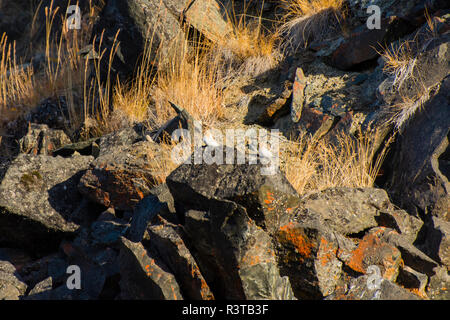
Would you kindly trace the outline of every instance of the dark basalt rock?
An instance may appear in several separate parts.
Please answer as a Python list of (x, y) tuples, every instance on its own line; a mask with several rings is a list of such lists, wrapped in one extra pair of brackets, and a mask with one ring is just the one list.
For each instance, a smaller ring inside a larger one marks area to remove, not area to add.
[(89, 157), (77, 156), (70, 158), (53, 157), (41, 155), (34, 157), (30, 155), (20, 155), (9, 167), (0, 185), (0, 244), (15, 247), (21, 247), (31, 251), (49, 251), (57, 247), (62, 238), (73, 236), (78, 227), (76, 223), (72, 222), (72, 214), (83, 199), (76, 189), (80, 178), (93, 158)]

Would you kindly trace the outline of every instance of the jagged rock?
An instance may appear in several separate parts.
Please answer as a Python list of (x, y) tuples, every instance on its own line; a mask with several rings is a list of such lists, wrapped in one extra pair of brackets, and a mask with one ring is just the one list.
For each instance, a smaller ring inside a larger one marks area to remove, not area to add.
[(289, 110), (292, 93), (292, 81), (286, 80), (282, 86), (275, 86), (269, 89), (261, 90), (256, 93), (254, 93), (248, 104), (248, 113), (245, 119), (245, 124), (250, 124), (271, 125), (278, 118), (289, 113)]
[(173, 109), (177, 112), (177, 116), (168, 121), (162, 126), (153, 134), (152, 133), (152, 138), (154, 141), (159, 143), (164, 142), (168, 143), (171, 142), (171, 137), (174, 131), (178, 129), (185, 129), (189, 131), (192, 138), (194, 136), (194, 132), (199, 129), (195, 124), (195, 119), (184, 109), (176, 105), (169, 101), (169, 102)]
[(53, 254), (28, 263), (18, 270), (18, 272), (24, 281), (31, 287), (35, 287), (39, 283), (43, 282), (45, 279), (52, 278), (52, 285), (61, 285), (64, 281), (68, 264), (65, 260), (62, 254)]
[(412, 243), (417, 239), (419, 231), (420, 231), (424, 224), (422, 220), (413, 216), (409, 214), (405, 211), (392, 208), (388, 211), (381, 210), (379, 215), (376, 219), (379, 226), (386, 227), (394, 229), (399, 232), (402, 236), (407, 242)]
[[(107, 247), (103, 243), (95, 242), (95, 230), (87, 230), (83, 229), (78, 236), (73, 242), (63, 242), (60, 247), (61, 251), (65, 254), (65, 259), (69, 266), (79, 266), (81, 275), (81, 289), (68, 290), (66, 282), (71, 274), (64, 270), (65, 276), (62, 285), (56, 289), (49, 292), (42, 293), (42, 295), (49, 295), (53, 298), (58, 299), (90, 299), (88, 300), (98, 299), (103, 292), (107, 279), (113, 275), (119, 274), (118, 257), (118, 252), (111, 248)], [(46, 299), (48, 298), (36, 297), (39, 299)], [(62, 298), (58, 297), (61, 294)]]
[(382, 49), (380, 45), (385, 45), (413, 31), (414, 27), (406, 20), (391, 16), (390, 18), (382, 20), (380, 29), (368, 30), (365, 25), (355, 30), (332, 54), (330, 58), (331, 65), (342, 70), (347, 70), (360, 64), (374, 59), (378, 56), (378, 52)]
[(171, 300), (183, 300), (182, 296), (174, 275), (170, 272), (168, 268), (157, 255), (146, 250), (141, 243), (134, 243), (122, 237), (121, 240), (121, 248), (119, 258), (120, 268), (122, 277), (120, 282), (122, 299)]
[(439, 89), (433, 97), (425, 103), (421, 109), (416, 111), (404, 127), (400, 136), (396, 139), (393, 158), (390, 164), (390, 173), (388, 183), (388, 190), (396, 204), (407, 210), (411, 214), (417, 215), (421, 214), (432, 215), (444, 220), (449, 221), (448, 209), (450, 184), (448, 178), (440, 169), (439, 159), (448, 149), (448, 139), (450, 119), (450, 108), (446, 107), (450, 104), (450, 77), (447, 77), (441, 84)]
[(370, 266), (378, 266), (380, 269), (381, 277), (390, 281), (395, 281), (398, 275), (400, 265), (402, 256), (400, 251), (396, 247), (389, 243), (382, 240), (382, 230), (371, 230), (371, 232), (365, 235), (358, 243), (355, 249), (348, 255), (347, 259), (344, 259), (344, 263), (353, 270), (359, 273), (365, 274)]
[[(414, 43), (409, 47), (410, 65), (414, 63), (409, 76), (405, 77), (402, 83), (398, 83), (396, 87), (392, 85), (394, 80), (392, 76), (387, 77), (379, 86), (376, 92), (378, 98), (384, 105), (393, 106), (403, 102), (407, 99), (417, 100), (417, 98), (425, 95), (424, 88), (432, 88), (439, 84), (448, 76), (450, 69), (448, 62), (450, 58), (450, 51), (449, 47), (450, 39), (450, 31), (440, 36), (432, 37), (429, 31), (420, 29), (413, 35), (403, 40)], [(395, 43), (394, 48), (398, 48), (401, 43)], [(421, 79), (419, 85), (417, 79)], [(404, 118), (401, 122), (407, 122)], [(402, 127), (398, 123), (397, 126)]]
[(130, 227), (127, 232), (126, 237), (130, 240), (134, 242), (141, 242), (144, 236), (145, 231), (149, 222), (161, 211), (163, 207), (163, 203), (161, 203), (157, 197), (153, 195), (149, 195), (139, 202), (134, 211), (133, 214)]
[(329, 225), (334, 230), (345, 235), (358, 233), (372, 227), (378, 226), (377, 218), (380, 214), (380, 211), (389, 211), (391, 205), (387, 194), (383, 189), (369, 188), (348, 188), (338, 187), (311, 194), (304, 198), (301, 207), (302, 208), (312, 212)]
[(427, 292), (426, 292), (430, 299), (435, 300), (450, 300), (450, 275), (448, 272), (448, 268), (444, 267), (440, 267), (436, 269), (436, 274), (430, 277), (429, 283), (427, 287)]
[(97, 221), (92, 224), (90, 228), (91, 230), (90, 235), (92, 239), (92, 245), (111, 245), (118, 242), (120, 238), (125, 235), (129, 227), (129, 225), (122, 223), (114, 221)]
[[(292, 221), (281, 226), (275, 236), (277, 247), (277, 256), (280, 269), (280, 274), (289, 278), (295, 296), (300, 299), (321, 299), (327, 293), (333, 291), (336, 281), (340, 274), (342, 264), (335, 260), (335, 255), (336, 243), (332, 235), (328, 236), (322, 230), (318, 223), (301, 223)], [(326, 272), (330, 272), (327, 276)]]
[(289, 300), (294, 298), (288, 278), (280, 276), (273, 247), (269, 235), (256, 225), (247, 215), (246, 211), (242, 206), (226, 200), (218, 201), (211, 200), (208, 212), (189, 210), (186, 214), (185, 230), (195, 248), (194, 255), (199, 264), (200, 269), (216, 298), (229, 299), (256, 299)]
[(342, 269), (343, 265), (342, 261), (338, 257), (339, 243), (336, 239), (331, 238), (335, 235), (331, 236), (322, 236), (320, 240), (319, 248), (317, 254), (314, 266), (316, 271), (320, 291), (323, 296), (327, 296), (331, 294), (335, 291), (341, 277)]
[(291, 114), (291, 118), (293, 122), (297, 122), (300, 120), (305, 99), (304, 94), (305, 89), (307, 82), (303, 71), (301, 68), (297, 68), (292, 92)]
[(281, 222), (286, 213), (272, 220), (263, 205), (268, 190), (275, 190), (288, 196), (295, 196), (295, 191), (283, 175), (278, 172), (273, 175), (261, 175), (261, 165), (227, 165), (207, 164), (193, 165), (183, 164), (170, 174), (166, 182), (174, 198), (177, 211), (185, 214), (185, 229), (192, 245), (196, 249), (192, 253), (198, 262), (201, 271), (216, 298), (239, 299), (292, 299), (293, 295), (288, 279), (280, 276), (276, 262), (274, 249), (269, 236), (261, 227), (270, 229), (269, 220)]
[(375, 265), (380, 268), (381, 277), (392, 281), (396, 279), (401, 261), (400, 251), (394, 246), (382, 240), (376, 235), (368, 234), (362, 240), (350, 239), (329, 229), (325, 223), (316, 218), (313, 212), (303, 212), (290, 222), (280, 228), (276, 235), (277, 251), (281, 274), (289, 277), (292, 287), (297, 298), (308, 299), (320, 299), (340, 292), (348, 285), (351, 278), (346, 275), (351, 269), (353, 274), (363, 274), (367, 272), (369, 267)]
[[(255, 221), (258, 226), (265, 228), (277, 227), (276, 223), (279, 223), (290, 214), (283, 210), (283, 206), (287, 209), (290, 205), (294, 205), (297, 194), (286, 178), (279, 170), (272, 175), (265, 175), (261, 172), (265, 165), (259, 164), (239, 164), (235, 165), (229, 164), (218, 165), (214, 163), (210, 165), (205, 164), (182, 164), (167, 177), (166, 182), (175, 200), (175, 205), (180, 207), (181, 211), (185, 212), (189, 209), (202, 210), (209, 210), (209, 201), (219, 199), (230, 200), (242, 205), (247, 209), (249, 217)], [(226, 148), (222, 159), (226, 158), (227, 149)]]
[(20, 297), (24, 295), (27, 288), (27, 286), (16, 274), (16, 269), (10, 262), (6, 261), (0, 261), (0, 300), (19, 300)]
[(77, 156), (70, 158), (52, 157), (41, 155), (34, 157), (27, 155), (20, 155), (12, 163), (0, 185), (0, 244), (10, 244), (15, 247), (22, 247), (38, 252), (42, 250), (47, 251), (57, 247), (62, 238), (73, 235), (78, 226), (72, 222), (71, 216), (81, 201), (81, 196), (78, 192), (76, 187), (84, 170), (88, 168), (89, 164), (93, 159), (92, 157)]
[(102, 136), (99, 140), (98, 144), (100, 149), (99, 156), (102, 156), (113, 153), (115, 149), (121, 147), (125, 147), (130, 146), (137, 142), (145, 140), (144, 138), (145, 134), (145, 128), (143, 124), (139, 123), (131, 127), (127, 127), (118, 131)]
[(39, 294), (46, 291), (52, 290), (53, 283), (52, 278), (53, 277), (49, 277), (35, 285), (28, 295), (31, 296), (36, 295), (34, 294)]
[(160, 171), (159, 167), (161, 162), (170, 161), (170, 156), (167, 150), (162, 149), (159, 145), (151, 141), (141, 141), (128, 146), (117, 146), (109, 153), (102, 152), (102, 142), (100, 142), (100, 156), (92, 162), (90, 167), (82, 177), (79, 184), (79, 191), (94, 202), (101, 204), (107, 207), (112, 207), (122, 210), (133, 210), (137, 203), (149, 194), (152, 187), (162, 182), (161, 176), (165, 173)]
[(400, 250), (404, 264), (411, 267), (416, 270), (420, 272), (428, 275), (432, 275), (434, 273), (433, 269), (438, 265), (437, 262), (432, 259), (412, 244), (407, 237), (399, 234), (396, 231), (389, 228), (379, 227), (380, 228), (375, 228), (370, 231), (371, 233), (375, 232), (382, 241), (386, 241)]
[(53, 156), (58, 156), (67, 157), (72, 156), (76, 152), (82, 155), (91, 155), (98, 158), (99, 152), (99, 148), (98, 143), (100, 139), (94, 138), (88, 140), (75, 143), (71, 143), (63, 145), (62, 147), (58, 148), (52, 152)]
[(212, 300), (214, 297), (199, 268), (195, 260), (189, 250), (186, 246), (183, 232), (179, 226), (174, 225), (158, 216), (155, 223), (150, 224), (147, 229), (149, 240), (143, 245), (148, 245), (158, 252), (164, 262), (173, 272), (183, 294), (187, 299), (196, 300)]
[(345, 292), (338, 292), (326, 298), (328, 300), (420, 300), (420, 297), (390, 281), (382, 278), (379, 289), (372, 289), (367, 286), (370, 276), (364, 275), (352, 280), (347, 291)]
[(162, 207), (160, 211), (159, 210), (159, 215), (169, 222), (176, 224), (180, 223), (176, 214), (175, 206), (173, 197), (166, 183), (163, 183), (151, 189), (151, 194), (157, 197), (160, 202), (162, 203)]
[(314, 137), (314, 139), (319, 139), (329, 132), (335, 123), (335, 117), (332, 115), (316, 108), (312, 107), (308, 105), (309, 106), (304, 107), (301, 114), (300, 119), (291, 129), (291, 133), (295, 136), (300, 135), (303, 131)]
[(414, 289), (418, 291), (420, 295), (425, 296), (426, 294), (425, 290), (428, 283), (428, 277), (424, 274), (418, 272), (408, 266), (400, 267), (400, 271), (397, 279), (397, 283), (403, 287), (409, 289)]
[(440, 219), (436, 217), (432, 217), (430, 221), (425, 225), (425, 230), (424, 243), (418, 246), (431, 257), (432, 257), (448, 268), (450, 268), (450, 222)]
[(37, 300), (50, 301), (55, 300), (53, 301), (70, 300), (91, 300), (96, 298), (95, 296), (91, 296), (82, 290), (78, 290), (76, 289), (72, 290), (68, 289), (65, 284), (54, 289), (50, 290), (43, 291), (35, 294), (31, 294), (25, 297), (23, 300)]
[(39, 154), (46, 155), (52, 155), (55, 150), (67, 144), (71, 144), (70, 138), (61, 130), (57, 130), (51, 129), (46, 125), (34, 124), (30, 124), (27, 134), (19, 141), (20, 148), (20, 152), (23, 153), (35, 155)]

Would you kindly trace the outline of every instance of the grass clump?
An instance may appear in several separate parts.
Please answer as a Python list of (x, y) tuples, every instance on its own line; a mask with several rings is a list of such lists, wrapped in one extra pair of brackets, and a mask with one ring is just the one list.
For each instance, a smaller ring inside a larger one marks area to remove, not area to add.
[(283, 154), (284, 171), (287, 178), (300, 195), (312, 191), (319, 191), (333, 187), (373, 187), (380, 170), (381, 165), (386, 155), (387, 148), (391, 141), (389, 141), (378, 153), (378, 147), (375, 142), (378, 134), (358, 132), (357, 138), (340, 132), (337, 136), (336, 141), (332, 143), (326, 139), (314, 139), (304, 134), (293, 142), (287, 145), (286, 150)]
[(322, 41), (335, 34), (345, 16), (344, 4), (345, 0), (281, 0), (281, 5), (285, 8), (286, 12), (283, 18), (284, 22), (280, 29), (280, 33), (284, 35), (284, 50), (291, 50), (295, 51), (301, 47), (307, 47), (310, 41)]

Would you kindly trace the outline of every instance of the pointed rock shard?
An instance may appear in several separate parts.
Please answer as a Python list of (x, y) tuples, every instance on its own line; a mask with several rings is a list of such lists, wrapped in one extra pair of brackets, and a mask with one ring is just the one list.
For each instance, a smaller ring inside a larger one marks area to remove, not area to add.
[(307, 83), (306, 78), (303, 72), (302, 68), (297, 68), (295, 76), (295, 80), (293, 86), (292, 100), (291, 111), (291, 118), (294, 123), (298, 122), (300, 120), (305, 99), (304, 92)]

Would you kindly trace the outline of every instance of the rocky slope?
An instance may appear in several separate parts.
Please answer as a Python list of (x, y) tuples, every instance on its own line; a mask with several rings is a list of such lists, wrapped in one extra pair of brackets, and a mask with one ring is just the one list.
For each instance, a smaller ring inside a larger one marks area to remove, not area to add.
[[(358, 188), (338, 187), (298, 194), (280, 169), (272, 175), (262, 175), (262, 164), (183, 164), (175, 168), (163, 182), (157, 165), (169, 156), (158, 134), (148, 131), (144, 123), (136, 123), (111, 133), (83, 141), (73, 141), (59, 120), (66, 111), (45, 100), (9, 127), (2, 143), (15, 144), (14, 151), (0, 155), (0, 299), (52, 300), (67, 299), (165, 299), (169, 300), (256, 299), (292, 300), (297, 299), (351, 300), (356, 299), (450, 299), (450, 218), (449, 214), (450, 170), (450, 9), (447, 1), (371, 1), (383, 9), (381, 30), (367, 30), (366, 26), (365, 1), (347, 1), (350, 18), (349, 31), (324, 41), (312, 39), (307, 48), (290, 51), (276, 67), (248, 80), (239, 89), (232, 106), (242, 115), (240, 126), (278, 129), (288, 137), (306, 132), (318, 139), (332, 139), (342, 132), (351, 135), (358, 131), (380, 130), (379, 147), (395, 135), (382, 167), (382, 174), (375, 187)], [(130, 79), (145, 45), (145, 27), (154, 25), (163, 10), (164, 23), (154, 31), (158, 44), (164, 45), (178, 36), (185, 23), (212, 41), (228, 32), (221, 7), (213, 0), (197, 0), (188, 9), (179, 1), (163, 0), (164, 8), (154, 9), (159, 0), (108, 0), (97, 18), (92, 38), (106, 28), (104, 48), (111, 51), (115, 33), (120, 29), (120, 57), (114, 61), (112, 72), (121, 79)], [(415, 67), (399, 91), (393, 75), (384, 72), (379, 43), (393, 44), (415, 40)], [(0, 34), (4, 31), (20, 39), (20, 20), (30, 18), (25, 15), (12, 18), (9, 6), (0, 4), (0, 28)], [(68, 266), (79, 265), (81, 272), (81, 289), (72, 290), (67, 286)], [(261, 14), (268, 18), (276, 15), (277, 5), (267, 0)], [(189, 116), (181, 110), (175, 121), (192, 130)], [(406, 100), (415, 102), (392, 116), (392, 107)], [(428, 91), (417, 100), (419, 90), (414, 80), (419, 78)], [(424, 15), (426, 7), (435, 28), (431, 33)], [(263, 2), (255, 1), (251, 10), (260, 11)], [(374, 275), (378, 275), (379, 286), (370, 285)], [(158, 133), (175, 129), (166, 124)], [(201, 19), (203, 12), (209, 12), (208, 20)]]

